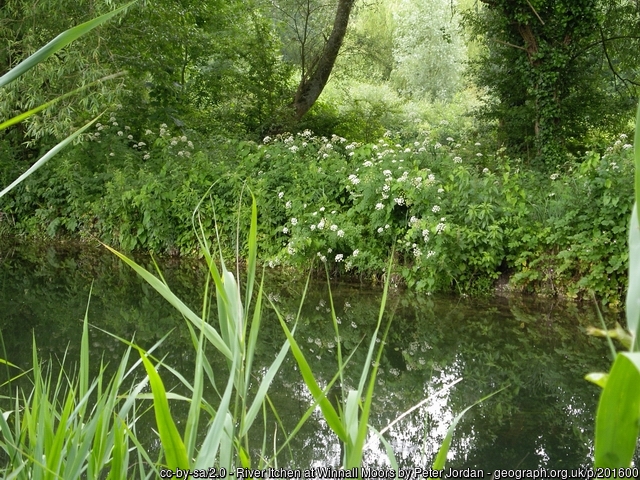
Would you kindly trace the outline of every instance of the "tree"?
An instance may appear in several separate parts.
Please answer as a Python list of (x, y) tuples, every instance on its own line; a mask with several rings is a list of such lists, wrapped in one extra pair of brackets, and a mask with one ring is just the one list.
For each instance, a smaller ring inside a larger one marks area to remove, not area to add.
[[(290, 39), (294, 40), (298, 50), (289, 54), (298, 60), (301, 73), (300, 80), (292, 103), (295, 119), (300, 120), (309, 110), (321, 94), (329, 79), (344, 40), (355, 0), (338, 0), (334, 7), (334, 2), (324, 3), (311, 0), (296, 0), (289, 2), (274, 3), (276, 13), (285, 29), (284, 33)], [(332, 27), (329, 28), (328, 14), (334, 10)]]
[(498, 120), (500, 137), (514, 152), (529, 153), (540, 163), (554, 165), (563, 158), (566, 151), (583, 149), (588, 135), (594, 131), (614, 128), (633, 106), (638, 62), (638, 10), (633, 1), (618, 0), (483, 0), (484, 7), (477, 12), (469, 10), (465, 16), (477, 39), (483, 40), (486, 52), (475, 65), (475, 76), (480, 85), (487, 88), (492, 97), (486, 111), (487, 117)]

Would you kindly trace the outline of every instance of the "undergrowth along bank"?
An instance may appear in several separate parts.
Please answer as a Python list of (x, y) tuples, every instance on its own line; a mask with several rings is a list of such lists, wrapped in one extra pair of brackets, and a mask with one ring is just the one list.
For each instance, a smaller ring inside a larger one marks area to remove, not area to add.
[[(334, 274), (355, 274), (371, 278), (382, 275), (389, 247), (396, 245), (396, 263), (403, 283), (420, 291), (490, 292), (500, 276), (509, 276), (512, 289), (576, 297), (593, 292), (606, 303), (619, 304), (626, 285), (626, 227), (633, 190), (631, 146), (623, 133), (602, 157), (593, 151), (544, 173), (531, 170), (519, 160), (479, 144), (459, 143), (446, 126), (410, 143), (389, 136), (368, 144), (355, 143), (338, 136), (320, 137), (308, 131), (265, 138), (261, 144), (222, 138), (202, 140), (164, 125), (136, 133), (113, 113), (105, 124), (98, 124), (84, 142), (65, 152), (56, 167), (26, 180), (1, 207), (0, 231), (28, 235), (95, 237), (126, 250), (147, 250), (166, 253), (197, 254), (197, 242), (191, 229), (191, 213), (203, 192), (215, 181), (217, 191), (203, 206), (203, 229), (213, 237), (214, 211), (224, 244), (235, 250), (237, 219), (237, 199), (247, 183), (261, 205), (258, 237), (261, 257), (269, 264), (304, 269), (312, 257), (328, 263)], [(0, 165), (0, 179), (15, 177), (16, 164), (8, 161)]]

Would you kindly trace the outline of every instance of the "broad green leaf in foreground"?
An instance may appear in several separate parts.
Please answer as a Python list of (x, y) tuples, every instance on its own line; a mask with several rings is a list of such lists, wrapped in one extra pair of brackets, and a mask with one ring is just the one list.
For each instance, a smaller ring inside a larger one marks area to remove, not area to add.
[(640, 353), (629, 353), (625, 352), (618, 354), (601, 395), (597, 412), (595, 446), (595, 468), (607, 468), (629, 467), (636, 448), (637, 439), (640, 429), (639, 423), (640, 419)]

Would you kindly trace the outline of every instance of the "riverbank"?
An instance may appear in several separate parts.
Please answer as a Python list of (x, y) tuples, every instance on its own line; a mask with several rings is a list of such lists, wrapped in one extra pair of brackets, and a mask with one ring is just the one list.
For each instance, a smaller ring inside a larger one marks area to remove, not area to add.
[[(69, 150), (47, 176), (30, 177), (1, 208), (0, 232), (27, 238), (98, 240), (123, 250), (189, 257), (199, 255), (193, 228), (201, 228), (212, 242), (217, 237), (230, 256), (246, 254), (246, 244), (236, 245), (236, 238), (246, 238), (249, 214), (247, 202), (251, 194), (257, 198), (259, 258), (268, 265), (306, 271), (312, 262), (327, 263), (332, 274), (376, 281), (383, 278), (387, 257), (394, 248), (398, 283), (421, 292), (492, 293), (497, 285), (522, 292), (578, 298), (595, 294), (604, 304), (619, 305), (626, 287), (627, 261), (626, 235), (633, 189), (631, 150), (622, 135), (602, 156), (592, 152), (545, 173), (528, 169), (522, 162), (476, 144), (457, 144), (453, 137), (402, 144), (386, 138), (371, 144), (351, 143), (341, 137), (319, 138), (308, 132), (265, 139), (262, 144), (221, 139), (198, 145), (185, 137), (172, 137), (169, 132), (147, 134), (147, 141), (133, 147), (103, 125), (101, 144), (91, 140)], [(192, 213), (201, 200), (197, 216)]]

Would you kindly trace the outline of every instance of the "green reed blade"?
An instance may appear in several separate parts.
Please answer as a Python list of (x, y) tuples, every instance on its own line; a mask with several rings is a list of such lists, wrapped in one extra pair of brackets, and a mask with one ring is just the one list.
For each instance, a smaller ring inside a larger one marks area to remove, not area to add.
[(600, 398), (596, 420), (595, 453), (595, 467), (629, 467), (633, 457), (640, 428), (640, 353), (625, 353), (618, 353)]
[(339, 416), (316, 381), (309, 365), (297, 342), (286, 325), (283, 319), (279, 317), (280, 323), (289, 342), (292, 352), (297, 363), (304, 381), (315, 400), (318, 402), (326, 422), (329, 426), (338, 436), (341, 441), (348, 442), (348, 436), (346, 431)]
[(134, 270), (151, 286), (161, 295), (196, 327), (202, 330), (206, 338), (226, 357), (230, 359), (234, 357), (230, 350), (218, 333), (212, 326), (205, 322), (188, 307), (162, 282), (156, 277), (135, 262), (116, 250), (108, 246), (103, 244), (106, 248), (120, 258)]
[(391, 469), (396, 472), (399, 472), (399, 469), (396, 457), (393, 448), (389, 442), (384, 438), (383, 434), (370, 425), (369, 427), (375, 434), (382, 443), (385, 448), (385, 451), (389, 460)]
[(1, 198), (32, 174), (42, 166), (49, 160), (86, 130), (98, 120), (102, 114), (100, 114), (82, 127), (56, 145), (37, 161), (26, 171), (22, 174), (7, 187), (4, 190), (0, 191), (0, 198)]
[(455, 428), (459, 422), (466, 413), (468, 411), (475, 406), (485, 401), (503, 390), (507, 388), (506, 386), (482, 398), (463, 410), (461, 413), (456, 416), (452, 422), (442, 443), (432, 467), (433, 470), (440, 470), (444, 469), (446, 463), (447, 457)]
[(176, 468), (189, 469), (189, 461), (187, 455), (185, 446), (179, 434), (171, 415), (165, 388), (161, 378), (148, 358), (145, 351), (139, 347), (136, 347), (139, 352), (148, 376), (154, 399), (154, 409), (158, 430), (164, 453), (167, 466), (171, 469), (175, 471)]
[[(636, 202), (633, 208), (633, 212), (631, 218), (629, 234), (629, 270), (628, 287), (626, 301), (626, 309), (627, 325), (633, 336), (634, 340), (631, 350), (636, 350), (638, 343), (638, 332), (640, 320), (640, 229), (638, 221), (638, 203)], [(636, 151), (640, 151), (640, 146), (636, 146)], [(636, 176), (638, 176), (638, 167), (636, 167)], [(640, 125), (636, 130), (640, 132)]]
[(1, 131), (23, 121), (29, 117), (36, 114), (61, 101), (85, 90), (100, 83), (123, 76), (127, 72), (118, 72), (118, 73), (106, 76), (100, 79), (82, 86), (62, 95), (59, 96), (34, 108), (20, 114), (5, 121), (0, 124), (0, 131)]
[(138, 1), (135, 0), (119, 8), (69, 29), (63, 32), (0, 78), (0, 88), (10, 83), (39, 63), (45, 60), (50, 56), (63, 48), (70, 43), (127, 9)]
[[(261, 382), (252, 404), (246, 414), (246, 416), (241, 425), (240, 436), (242, 437), (247, 434), (256, 417), (259, 412), (272, 382), (280, 368), (289, 350), (289, 343), (287, 340), (282, 346), (280, 351), (268, 369)], [(276, 314), (281, 321), (283, 321), (279, 311), (274, 307)], [(261, 287), (256, 308), (258, 308), (262, 291), (262, 284)], [(295, 332), (295, 324), (292, 330)], [(251, 329), (253, 332), (253, 324)]]
[(257, 203), (252, 191), (251, 193), (250, 191), (252, 200), (250, 228), (248, 240), (247, 276), (247, 281), (245, 293), (246, 310), (249, 311), (252, 298), (255, 279), (257, 256)]

